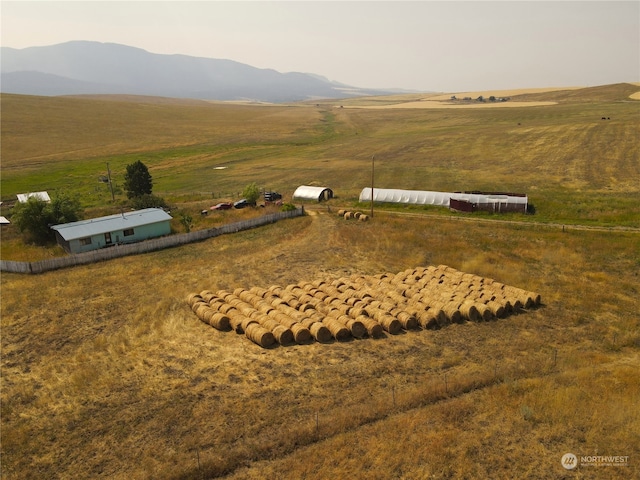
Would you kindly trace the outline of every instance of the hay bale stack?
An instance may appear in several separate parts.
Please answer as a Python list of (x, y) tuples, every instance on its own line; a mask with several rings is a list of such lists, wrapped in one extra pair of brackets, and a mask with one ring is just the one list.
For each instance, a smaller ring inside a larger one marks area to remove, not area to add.
[(245, 330), (246, 337), (263, 348), (267, 348), (273, 345), (276, 341), (274, 335), (268, 330), (263, 327), (257, 323), (250, 323)]

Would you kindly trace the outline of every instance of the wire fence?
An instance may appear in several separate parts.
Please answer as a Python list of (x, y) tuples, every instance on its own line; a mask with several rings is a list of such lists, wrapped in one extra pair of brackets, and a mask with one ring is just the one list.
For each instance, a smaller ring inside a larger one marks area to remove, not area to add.
[(274, 213), (209, 229), (151, 239), (136, 243), (120, 245), (88, 252), (32, 262), (27, 262), (0, 260), (0, 272), (36, 274), (58, 269), (98, 262), (120, 257), (150, 252), (201, 241), (221, 235), (246, 230), (273, 223), (283, 219), (296, 217), (304, 215), (304, 207), (299, 207), (294, 210)]

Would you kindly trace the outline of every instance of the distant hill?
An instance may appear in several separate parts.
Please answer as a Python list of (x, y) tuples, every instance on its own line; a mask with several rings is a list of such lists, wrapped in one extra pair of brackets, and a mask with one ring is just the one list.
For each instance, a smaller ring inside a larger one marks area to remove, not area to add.
[(4, 93), (39, 95), (110, 94), (129, 94), (212, 100), (247, 100), (269, 102), (286, 102), (327, 98), (344, 98), (366, 95), (392, 94), (395, 90), (378, 90), (362, 89), (330, 81), (320, 75), (301, 73), (281, 73), (271, 69), (260, 69), (231, 60), (204, 58), (181, 55), (154, 54), (141, 49), (118, 44), (82, 41), (74, 41), (56, 45), (18, 49), (1, 47), (1, 77), (0, 90)]

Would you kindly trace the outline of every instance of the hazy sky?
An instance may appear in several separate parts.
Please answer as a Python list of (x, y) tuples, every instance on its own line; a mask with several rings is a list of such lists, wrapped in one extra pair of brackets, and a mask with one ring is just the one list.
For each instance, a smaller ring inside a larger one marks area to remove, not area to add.
[(640, 1), (451, 1), (443, 2), (421, 1), (289, 1), (281, 2), (259, 1), (139, 1), (1, 1), (1, 45), (16, 48), (49, 45), (74, 40), (89, 40), (118, 43), (142, 48), (150, 52), (230, 59), (260, 68), (271, 68), (281, 72), (295, 71), (313, 73), (358, 87), (400, 88), (448, 92), (534, 87), (585, 86), (640, 81)]

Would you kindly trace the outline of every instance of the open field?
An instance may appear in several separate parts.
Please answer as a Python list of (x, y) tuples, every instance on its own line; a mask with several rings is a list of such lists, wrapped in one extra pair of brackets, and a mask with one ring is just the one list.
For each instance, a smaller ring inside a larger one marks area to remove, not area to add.
[[(35, 276), (1, 275), (2, 378), (1, 405), (2, 478), (235, 479), (605, 478), (626, 479), (640, 476), (640, 312), (640, 236), (638, 118), (640, 104), (628, 99), (638, 86), (620, 85), (592, 89), (535, 93), (535, 101), (557, 101), (553, 106), (484, 110), (385, 110), (336, 108), (337, 102), (288, 106), (188, 105), (154, 102), (2, 96), (2, 200), (24, 191), (68, 189), (81, 195), (87, 212), (106, 213), (121, 206), (122, 192), (112, 205), (106, 186), (96, 181), (109, 164), (116, 178), (133, 159), (142, 159), (154, 177), (154, 192), (170, 200), (180, 211), (194, 211), (235, 195), (250, 181), (290, 196), (297, 185), (315, 183), (333, 188), (338, 197), (303, 217), (178, 248)], [(261, 348), (240, 334), (219, 331), (200, 321), (185, 299), (193, 292), (260, 288), (397, 272), (440, 264), (540, 294), (544, 305), (500, 319), (463, 322), (370, 338)], [(379, 187), (427, 189), (495, 189), (527, 192), (538, 210), (535, 216), (458, 217), (435, 209), (378, 206), (370, 222), (347, 221), (335, 215), (340, 205), (356, 206), (359, 191), (368, 184), (373, 153)], [(559, 461), (566, 454), (628, 456), (625, 466), (580, 466), (568, 472)], [(246, 210), (195, 218), (197, 229), (260, 212)], [(2, 258), (25, 256), (16, 233), (3, 229)], [(43, 256), (61, 253), (31, 246), (26, 255)], [(559, 228), (564, 224), (604, 229)]]

